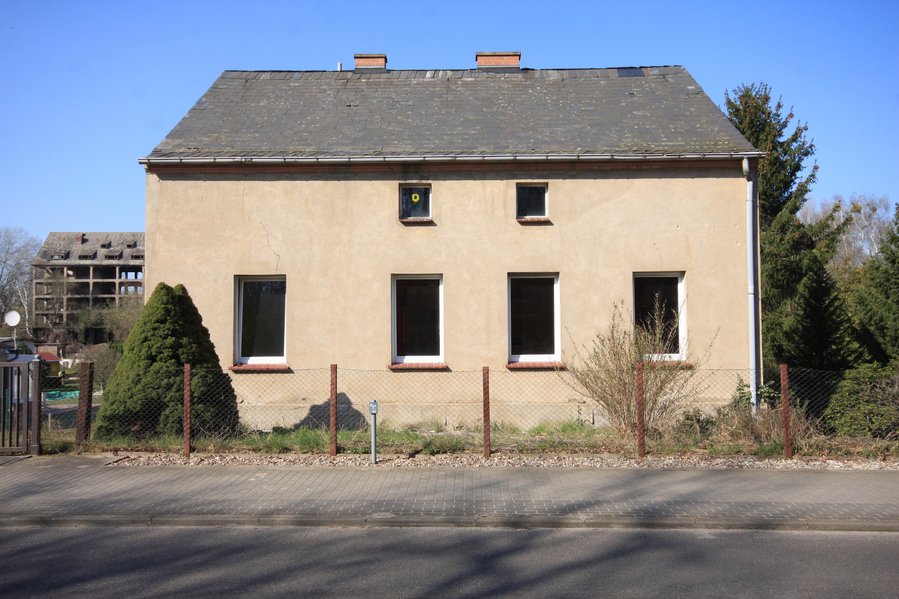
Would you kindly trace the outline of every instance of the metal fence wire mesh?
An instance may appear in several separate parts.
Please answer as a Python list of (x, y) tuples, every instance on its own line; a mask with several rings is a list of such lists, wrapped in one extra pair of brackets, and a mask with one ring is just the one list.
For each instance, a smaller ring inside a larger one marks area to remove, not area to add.
[[(463, 371), (319, 369), (245, 373), (193, 367), (191, 374), (190, 410), (191, 442), (199, 449), (328, 453), (332, 434), (332, 410), (338, 451), (364, 453), (369, 450), (370, 404), (376, 401), (379, 451), (388, 453), (515, 452), (633, 452), (638, 442), (638, 379), (634, 371), (581, 373), (540, 370)], [(784, 380), (769, 375), (759, 389), (759, 409), (752, 410), (748, 371), (645, 367), (639, 385), (644, 413), (643, 440), (652, 451), (689, 450), (727, 446), (736, 451), (752, 451), (762, 446), (783, 447), (792, 442), (804, 443), (834, 435), (832, 402), (841, 387), (845, 373), (792, 369)], [(176, 449), (183, 440), (185, 396), (183, 368), (159, 369), (151, 374), (153, 384), (128, 393), (93, 395), (91, 442), (97, 446), (142, 449)], [(63, 440), (73, 435), (78, 398), (48, 399), (44, 401), (45, 440)], [(898, 381), (886, 377), (878, 389), (899, 389)], [(899, 411), (895, 390), (883, 408)], [(781, 391), (789, 398), (789, 411), (784, 415)], [(332, 393), (332, 374), (336, 374), (336, 392)]]

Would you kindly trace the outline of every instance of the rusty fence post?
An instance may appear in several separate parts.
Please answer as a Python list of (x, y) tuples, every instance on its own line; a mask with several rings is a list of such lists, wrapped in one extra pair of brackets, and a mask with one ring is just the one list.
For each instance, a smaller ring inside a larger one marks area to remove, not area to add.
[(644, 380), (644, 362), (637, 362), (636, 373), (636, 429), (638, 453), (638, 458), (642, 460), (645, 456), (646, 452), (645, 445), (645, 403)]
[(781, 405), (783, 432), (783, 442), (784, 446), (783, 453), (785, 459), (789, 459), (793, 457), (791, 422), (791, 409), (789, 387), (789, 373), (787, 364), (780, 364), (780, 371), (781, 397)]
[(337, 364), (330, 364), (330, 388), (329, 411), (330, 433), (329, 456), (337, 456)]
[(482, 370), (483, 415), (483, 454), (485, 458), (491, 458), (491, 442), (490, 435), (491, 431), (490, 408), (489, 375), (489, 367), (485, 366)]
[(80, 454), (90, 439), (92, 408), (93, 380), (94, 372), (94, 363), (90, 362), (81, 362), (79, 373), (79, 397), (76, 417), (75, 436), (76, 453)]
[(184, 404), (183, 423), (183, 455), (189, 458), (191, 451), (191, 401), (192, 397), (191, 388), (191, 366), (188, 362), (184, 364), (183, 397)]

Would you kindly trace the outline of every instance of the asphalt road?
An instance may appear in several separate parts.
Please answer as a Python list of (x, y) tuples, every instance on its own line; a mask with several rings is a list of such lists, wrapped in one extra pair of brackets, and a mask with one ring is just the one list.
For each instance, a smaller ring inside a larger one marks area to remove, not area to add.
[(0, 528), (0, 595), (7, 597), (211, 597), (234, 596), (277, 597), (542, 597), (899, 597), (899, 533), (572, 529), (342, 528), (214, 528), (192, 527), (40, 528)]

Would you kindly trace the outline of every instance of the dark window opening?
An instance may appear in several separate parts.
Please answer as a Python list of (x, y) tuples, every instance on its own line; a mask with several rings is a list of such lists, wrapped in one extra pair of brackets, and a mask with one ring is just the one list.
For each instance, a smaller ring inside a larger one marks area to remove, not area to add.
[(430, 199), (431, 191), (430, 187), (400, 187), (400, 219), (431, 218), (430, 203)]
[(515, 277), (510, 279), (510, 352), (513, 356), (528, 355), (555, 355), (555, 282), (553, 278), (546, 277), (532, 278)]
[(439, 293), (440, 281), (436, 279), (396, 279), (395, 284), (395, 314), (396, 356), (440, 356), (440, 305)]
[(520, 219), (546, 216), (546, 186), (529, 186), (521, 185), (517, 187), (516, 218)]
[(675, 354), (680, 353), (678, 284), (679, 280), (677, 276), (634, 277), (634, 313), (635, 325), (664, 341), (664, 353)]
[(245, 359), (261, 357), (275, 358), (285, 356), (285, 312), (286, 280), (246, 280), (241, 283), (240, 322), (240, 356)]

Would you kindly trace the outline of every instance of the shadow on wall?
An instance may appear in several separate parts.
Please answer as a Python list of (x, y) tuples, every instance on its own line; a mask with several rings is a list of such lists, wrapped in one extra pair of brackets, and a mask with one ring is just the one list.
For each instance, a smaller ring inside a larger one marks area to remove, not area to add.
[[(345, 393), (338, 393), (336, 401), (337, 423), (338, 430), (356, 430), (368, 428), (369, 424), (367, 418), (360, 412), (354, 408), (350, 399)], [(328, 401), (320, 404), (313, 405), (304, 419), (294, 426), (294, 429), (305, 428), (313, 429), (330, 428), (330, 406)]]

